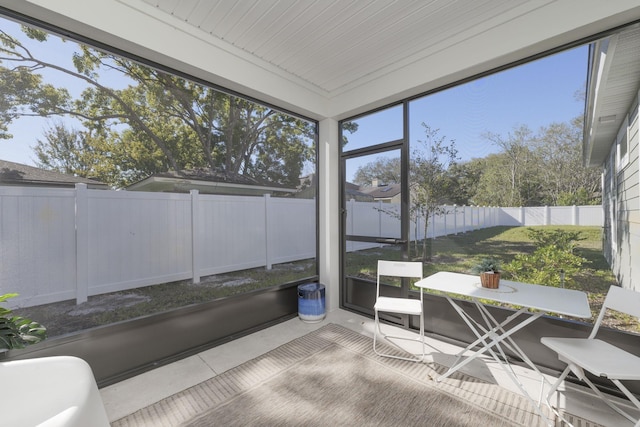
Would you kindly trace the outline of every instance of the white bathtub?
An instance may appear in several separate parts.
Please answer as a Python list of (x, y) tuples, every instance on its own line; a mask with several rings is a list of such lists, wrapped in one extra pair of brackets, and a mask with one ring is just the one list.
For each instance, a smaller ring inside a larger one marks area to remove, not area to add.
[(80, 358), (67, 356), (57, 356), (14, 361), (0, 362), (0, 387), (2, 391), (0, 399), (0, 424), (4, 426), (19, 427), (93, 427), (110, 426), (90, 365)]

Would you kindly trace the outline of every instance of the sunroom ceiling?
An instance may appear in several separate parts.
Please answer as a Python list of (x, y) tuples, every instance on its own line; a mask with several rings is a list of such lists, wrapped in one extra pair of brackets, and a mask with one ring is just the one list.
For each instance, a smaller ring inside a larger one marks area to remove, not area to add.
[(207, 0), (142, 0), (146, 3), (212, 37), (232, 51), (237, 50), (252, 57), (254, 62), (268, 64), (294, 79), (299, 79), (314, 87), (320, 92), (330, 96), (357, 86), (468, 39), (535, 9), (526, 5), (526, 0), (399, 1), (393, 0), (255, 0), (251, 1)]
[(123, 50), (276, 106), (317, 119), (330, 117), (339, 119), (425, 92), (528, 57), (640, 18), (640, 4), (635, 0), (602, 1), (598, 0), (338, 0), (0, 0), (0, 6)]

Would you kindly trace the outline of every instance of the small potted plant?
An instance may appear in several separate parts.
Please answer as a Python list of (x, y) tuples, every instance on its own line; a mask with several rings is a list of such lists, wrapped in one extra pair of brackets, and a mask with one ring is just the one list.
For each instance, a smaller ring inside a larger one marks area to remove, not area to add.
[(500, 265), (499, 261), (494, 258), (483, 258), (477, 265), (473, 267), (473, 272), (479, 274), (481, 282), (482, 287), (493, 289), (497, 289), (499, 287), (500, 275)]

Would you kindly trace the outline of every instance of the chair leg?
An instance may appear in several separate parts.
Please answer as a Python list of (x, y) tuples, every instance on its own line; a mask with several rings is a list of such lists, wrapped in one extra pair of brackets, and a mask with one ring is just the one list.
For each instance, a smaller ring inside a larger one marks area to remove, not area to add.
[[(571, 424), (562, 417), (549, 401), (552, 394), (556, 391), (560, 384), (567, 376), (572, 371), (593, 390), (596, 395), (608, 406), (616, 412), (635, 424), (635, 427), (640, 427), (640, 419), (637, 420), (623, 410), (602, 393), (580, 370), (581, 375), (573, 369), (571, 364), (569, 364), (562, 373), (556, 382), (551, 387), (546, 396), (546, 402), (556, 415), (564, 421), (567, 425), (571, 426)], [(611, 380), (629, 399), (640, 411), (640, 401), (618, 380)]]
[[(424, 325), (423, 316), (420, 314), (420, 321), (421, 325), (420, 332), (420, 336), (418, 339), (405, 337), (388, 335), (382, 332), (382, 329), (378, 311), (375, 309), (373, 348), (375, 353), (379, 356), (417, 362), (422, 362), (426, 355), (426, 349), (424, 339)], [(411, 341), (418, 341), (422, 343), (422, 355), (419, 357), (415, 356), (411, 357), (403, 357), (390, 354), (381, 353), (377, 348), (377, 336), (378, 334), (389, 343), (401, 351), (408, 353), (407, 351), (389, 339), (399, 339)]]
[[(640, 411), (640, 402), (635, 395), (630, 392), (619, 380), (613, 379), (612, 381), (625, 395)], [(640, 427), (640, 417), (636, 420), (629, 416), (626, 416), (630, 421), (635, 423), (635, 427)]]
[(420, 339), (422, 343), (422, 355), (421, 360), (424, 360), (426, 356), (426, 345), (424, 337), (424, 317), (423, 313), (421, 313), (420, 318)]
[(373, 310), (375, 311), (374, 316), (374, 330), (373, 345), (374, 351), (377, 355), (378, 353), (376, 349), (377, 337), (379, 330), (379, 315), (377, 310)]
[[(623, 416), (636, 425), (636, 426), (640, 424), (640, 419), (636, 419), (623, 410), (602, 393), (586, 376), (583, 380), (586, 382), (598, 397), (611, 408), (619, 414)], [(640, 403), (636, 397), (631, 393), (629, 391), (620, 381), (615, 379), (611, 381), (637, 406), (640, 410)]]
[(548, 406), (553, 407), (552, 406), (549, 401), (549, 400), (551, 396), (557, 389), (562, 382), (567, 376), (571, 370), (569, 366), (567, 366), (563, 372), (561, 374), (557, 380), (551, 387), (548, 393), (547, 394), (545, 399), (548, 405)]
[[(571, 366), (567, 366), (561, 374), (557, 380), (551, 387), (545, 398), (545, 402), (551, 410), (562, 422), (569, 427), (573, 427), (573, 425), (560, 414), (559, 409), (553, 406), (549, 400), (554, 392), (556, 392), (559, 386), (571, 371)], [(543, 383), (544, 386), (544, 380)]]

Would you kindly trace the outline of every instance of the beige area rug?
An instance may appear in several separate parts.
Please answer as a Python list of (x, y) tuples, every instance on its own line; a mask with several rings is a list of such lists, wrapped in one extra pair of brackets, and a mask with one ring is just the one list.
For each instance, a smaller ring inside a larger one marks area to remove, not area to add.
[[(447, 368), (375, 356), (372, 349), (372, 339), (337, 325), (329, 324), (319, 329), (202, 383), (138, 411), (113, 423), (111, 427), (142, 426), (157, 427), (168, 426), (362, 426), (546, 426), (525, 398), (500, 387), (463, 374), (455, 374), (439, 384), (432, 380)], [(569, 422), (584, 427), (596, 427), (593, 423), (565, 414)]]

